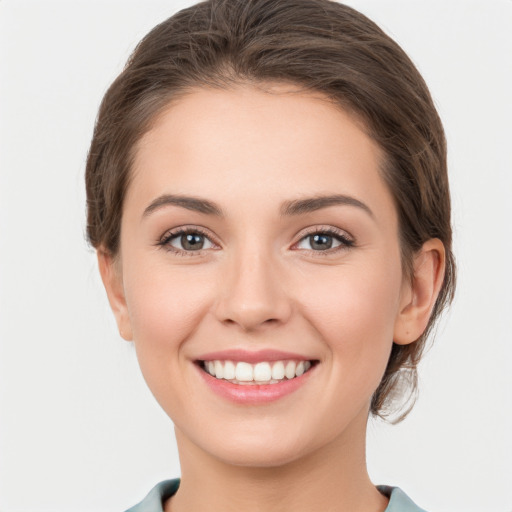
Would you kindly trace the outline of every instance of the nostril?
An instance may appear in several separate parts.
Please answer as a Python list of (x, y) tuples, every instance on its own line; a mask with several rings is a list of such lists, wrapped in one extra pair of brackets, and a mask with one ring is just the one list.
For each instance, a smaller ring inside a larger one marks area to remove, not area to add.
[(235, 325), (239, 326), (241, 329), (248, 332), (257, 330), (262, 328), (274, 326), (280, 323), (280, 320), (276, 318), (270, 318), (261, 320), (261, 317), (256, 316), (252, 317), (245, 315), (243, 316), (239, 316), (235, 318), (227, 318), (223, 320), (223, 323), (228, 326)]

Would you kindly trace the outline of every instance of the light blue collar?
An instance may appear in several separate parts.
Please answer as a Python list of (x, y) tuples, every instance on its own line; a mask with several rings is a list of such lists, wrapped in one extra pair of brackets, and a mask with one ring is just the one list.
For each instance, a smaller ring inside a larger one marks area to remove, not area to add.
[[(125, 512), (163, 512), (163, 503), (175, 494), (179, 487), (180, 479), (162, 481), (154, 487), (146, 497), (138, 504)], [(378, 490), (390, 499), (388, 506), (384, 512), (426, 512), (420, 508), (398, 487), (382, 486), (377, 486)]]

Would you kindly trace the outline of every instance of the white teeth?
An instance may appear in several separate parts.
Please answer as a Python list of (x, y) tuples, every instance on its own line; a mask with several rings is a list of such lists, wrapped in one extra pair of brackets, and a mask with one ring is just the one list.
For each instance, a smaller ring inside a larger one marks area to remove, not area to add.
[(254, 371), (253, 380), (259, 382), (271, 381), (272, 375), (272, 371), (269, 362), (262, 362), (258, 363), (254, 366)]
[(215, 376), (220, 379), (222, 379), (224, 376), (224, 370), (223, 365), (221, 361), (215, 361), (214, 365), (215, 369)]
[(272, 379), (278, 380), (282, 380), (284, 378), (285, 374), (285, 369), (283, 361), (279, 361), (273, 364), (271, 375)]
[(310, 369), (312, 365), (310, 361), (296, 361), (290, 360), (286, 361), (262, 362), (253, 365), (249, 363), (240, 361), (238, 362), (217, 360), (211, 361), (204, 361), (204, 368), (209, 374), (218, 379), (223, 379), (240, 383), (250, 383), (250, 382), (274, 384), (285, 379), (292, 379), (300, 376)]
[(234, 363), (230, 361), (226, 361), (224, 365), (224, 379), (228, 380), (232, 380), (235, 379), (235, 367)]
[(243, 382), (248, 382), (253, 380), (253, 368), (251, 364), (244, 362), (238, 362), (236, 366), (235, 375), (236, 380)]
[(291, 379), (295, 377), (296, 363), (292, 361), (290, 361), (286, 364), (285, 371), (285, 376), (289, 379)]

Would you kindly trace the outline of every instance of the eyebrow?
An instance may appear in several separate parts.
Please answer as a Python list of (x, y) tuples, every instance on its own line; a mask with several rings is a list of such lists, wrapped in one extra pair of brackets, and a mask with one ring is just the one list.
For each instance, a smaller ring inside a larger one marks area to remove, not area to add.
[(171, 205), (178, 206), (183, 208), (201, 213), (222, 217), (223, 213), (220, 207), (211, 201), (205, 199), (189, 196), (185, 196), (168, 194), (164, 194), (152, 201), (143, 213), (143, 217), (147, 217), (152, 213), (164, 207)]
[(366, 212), (370, 217), (375, 218), (373, 212), (365, 203), (351, 196), (336, 194), (334, 195), (318, 196), (314, 197), (289, 201), (285, 202), (281, 208), (281, 214), (287, 216), (300, 215), (318, 210), (332, 206), (336, 206), (340, 205), (351, 206), (359, 208)]
[[(363, 202), (351, 196), (337, 194), (335, 195), (317, 196), (309, 198), (285, 201), (279, 210), (282, 216), (293, 216), (300, 215), (319, 210), (327, 207), (343, 205), (356, 207), (361, 209), (374, 218), (374, 215), (370, 208)], [(201, 213), (220, 217), (224, 216), (221, 208), (216, 204), (208, 200), (191, 196), (164, 194), (152, 201), (143, 213), (143, 218), (160, 209), (170, 205), (176, 206)]]

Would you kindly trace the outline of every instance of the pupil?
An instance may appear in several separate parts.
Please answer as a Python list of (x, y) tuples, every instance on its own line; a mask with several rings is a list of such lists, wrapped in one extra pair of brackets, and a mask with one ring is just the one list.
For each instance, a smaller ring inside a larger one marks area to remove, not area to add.
[(332, 237), (328, 235), (318, 234), (317, 235), (313, 235), (310, 239), (311, 247), (314, 249), (326, 250), (332, 247)]
[(203, 236), (198, 234), (185, 234), (187, 235), (182, 235), (181, 239), (182, 247), (186, 250), (199, 250), (203, 248), (204, 242)]

